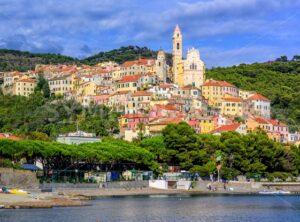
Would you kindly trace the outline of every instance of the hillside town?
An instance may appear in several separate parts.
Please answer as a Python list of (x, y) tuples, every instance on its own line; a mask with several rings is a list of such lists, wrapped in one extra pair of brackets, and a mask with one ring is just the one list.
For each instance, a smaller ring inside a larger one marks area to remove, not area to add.
[(85, 106), (92, 104), (99, 104), (104, 105), (122, 114), (119, 120), (119, 137), (129, 141), (136, 140), (140, 135), (144, 136), (159, 135), (167, 125), (173, 123), (186, 122), (199, 134), (208, 134), (219, 135), (223, 132), (230, 131), (235, 131), (241, 134), (245, 134), (259, 130), (264, 130), (272, 140), (282, 143), (300, 143), (300, 134), (296, 132), (290, 132), (288, 125), (275, 119), (271, 119), (271, 101), (263, 95), (253, 91), (245, 91), (228, 82), (207, 79), (205, 73), (205, 64), (201, 59), (199, 50), (192, 48), (187, 50), (187, 54), (183, 57), (183, 40), (181, 30), (177, 24), (174, 31), (172, 39), (173, 46), (172, 57), (172, 64), (168, 64), (165, 52), (161, 48), (157, 54), (157, 58), (142, 58), (132, 61), (127, 61), (121, 64), (112, 61), (100, 63), (94, 66), (84, 65), (37, 65), (34, 70), (30, 70), (24, 73), (18, 71), (1, 73), (2, 82), (1, 86), (2, 92), (6, 95), (13, 95), (28, 96), (33, 93), (38, 81), (38, 75), (43, 74), (49, 85), (51, 95), (62, 96), (67, 100), (73, 99)]

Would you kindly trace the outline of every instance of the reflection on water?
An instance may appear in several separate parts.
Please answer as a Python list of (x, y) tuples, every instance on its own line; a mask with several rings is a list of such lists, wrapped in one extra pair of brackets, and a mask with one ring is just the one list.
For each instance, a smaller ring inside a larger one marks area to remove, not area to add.
[(15, 221), (26, 222), (36, 222), (41, 221), (45, 222), (56, 221), (74, 222), (75, 221), (124, 222), (195, 222), (203, 221), (208, 222), (222, 221), (265, 222), (283, 221), (286, 222), (300, 221), (300, 196), (189, 196), (185, 195), (177, 196), (170, 196), (162, 195), (156, 196), (131, 197), (124, 197), (102, 198), (92, 201), (93, 205), (88, 207), (70, 208), (38, 209), (4, 210), (0, 210), (0, 221), (7, 222)]

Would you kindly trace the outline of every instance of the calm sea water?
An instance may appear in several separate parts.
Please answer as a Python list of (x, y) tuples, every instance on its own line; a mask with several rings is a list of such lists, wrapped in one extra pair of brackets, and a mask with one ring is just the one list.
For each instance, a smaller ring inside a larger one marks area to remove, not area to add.
[(249, 222), (300, 222), (300, 196), (165, 196), (162, 195), (158, 196), (126, 197), (120, 197), (100, 198), (91, 202), (94, 205), (87, 207), (42, 209), (0, 210), (0, 222), (10, 222), (14, 221), (23, 222), (48, 222), (52, 221), (73, 222), (77, 221), (100, 222), (193, 222), (206, 221), (204, 222), (216, 221), (221, 222), (225, 221), (232, 222), (236, 221)]

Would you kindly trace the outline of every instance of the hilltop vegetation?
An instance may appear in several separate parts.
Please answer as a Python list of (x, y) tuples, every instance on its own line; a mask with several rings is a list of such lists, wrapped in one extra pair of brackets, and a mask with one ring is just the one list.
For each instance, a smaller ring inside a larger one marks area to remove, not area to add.
[(300, 61), (296, 55), (292, 61), (288, 61), (284, 59), (279, 59), (275, 62), (265, 63), (257, 63), (248, 65), (244, 64), (225, 68), (213, 68), (207, 71), (207, 78), (210, 78), (218, 80), (224, 80), (229, 82), (244, 90), (251, 90), (256, 91), (271, 99), (272, 110), (272, 118), (275, 118), (289, 124), (292, 131), (300, 130)]
[[(145, 47), (131, 46), (129, 46), (125, 47), (120, 47), (120, 48), (105, 52), (101, 52), (93, 56), (86, 58), (80, 61), (86, 64), (96, 64), (100, 62), (109, 61), (114, 61), (120, 64), (126, 61), (139, 59), (140, 58), (156, 58), (157, 55), (157, 51), (150, 50), (149, 48)], [(171, 54), (167, 54), (167, 59), (169, 64), (170, 63), (172, 58)]]
[(65, 56), (58, 54), (44, 53), (33, 53), (20, 51), (18, 50), (0, 49), (0, 71), (14, 71), (16, 70), (21, 71), (25, 71), (34, 69), (36, 64), (71, 64), (77, 62), (77, 60), (71, 57)]
[[(130, 46), (125, 47), (120, 47), (120, 48), (105, 52), (101, 52), (97, 54), (80, 60), (80, 59), (70, 57), (58, 54), (44, 53), (34, 53), (26, 52), (15, 50), (4, 49), (0, 49), (0, 71), (16, 71), (14, 70), (22, 71), (26, 71), (32, 69), (34, 69), (37, 64), (81, 64), (94, 65), (101, 62), (108, 61), (114, 61), (121, 64), (122, 63), (129, 60), (134, 60), (140, 58), (156, 58), (157, 52), (146, 47)], [(171, 63), (171, 54), (167, 54), (168, 63)]]
[(12, 132), (18, 135), (31, 139), (35, 139), (48, 140), (54, 138), (59, 134), (69, 132), (76, 131), (76, 124), (78, 123), (80, 130), (95, 133), (99, 136), (108, 136), (118, 131), (118, 120), (119, 114), (104, 106), (94, 105), (86, 108), (74, 101), (67, 101), (60, 98), (50, 97), (52, 98), (45, 98), (40, 92), (36, 92), (28, 97), (16, 96), (5, 96), (0, 94), (0, 132)]

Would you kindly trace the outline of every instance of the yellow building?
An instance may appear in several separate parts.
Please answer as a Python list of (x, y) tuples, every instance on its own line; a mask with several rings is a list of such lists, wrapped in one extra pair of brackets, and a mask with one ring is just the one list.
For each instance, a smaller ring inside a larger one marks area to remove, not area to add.
[(208, 100), (208, 104), (211, 105), (215, 106), (217, 103), (221, 102), (224, 97), (228, 97), (228, 95), (231, 95), (231, 97), (238, 97), (238, 88), (235, 86), (225, 81), (223, 81), (207, 80), (202, 87), (202, 94), (204, 98)]
[(14, 95), (28, 96), (34, 92), (34, 88), (36, 87), (36, 80), (31, 78), (23, 78), (18, 80), (14, 83), (13, 92)]
[(77, 95), (80, 96), (91, 96), (96, 95), (97, 87), (97, 85), (93, 82), (84, 82), (86, 83), (82, 83), (79, 87), (77, 91)]
[(251, 117), (246, 120), (247, 131), (248, 133), (253, 132), (254, 132), (259, 129), (266, 131), (270, 131), (271, 127), (271, 125), (268, 120), (261, 117)]
[(251, 91), (239, 90), (239, 97), (243, 99), (244, 100), (248, 99), (250, 97), (255, 94), (257, 93), (255, 91)]
[(129, 99), (126, 101), (125, 112), (127, 114), (144, 113), (148, 111), (149, 111), (151, 98), (152, 98), (152, 94), (151, 92), (143, 91), (136, 91), (135, 93), (131, 95)]
[(131, 61), (127, 61), (120, 65), (120, 76), (122, 77), (132, 75), (145, 74), (150, 72), (151, 73), (155, 72), (156, 65), (155, 64), (155, 60), (153, 59), (139, 59), (137, 60)]
[(70, 74), (66, 75), (53, 78), (48, 80), (49, 84), (49, 89), (50, 87), (51, 94), (59, 95), (63, 95), (68, 92), (72, 90), (73, 90), (73, 76)]
[(230, 97), (228, 98), (223, 98), (217, 105), (220, 109), (221, 114), (229, 116), (242, 116), (243, 114), (242, 104), (242, 100), (240, 98)]
[(176, 69), (177, 69), (176, 73), (177, 72), (175, 83), (179, 85), (181, 87), (185, 86), (184, 77), (184, 63), (183, 61), (179, 63), (178, 62)]
[(141, 80), (140, 82), (141, 76), (142, 75), (133, 75), (129, 76), (125, 76), (117, 82), (117, 91), (130, 91), (134, 92), (138, 90), (141, 86)]
[(201, 117), (199, 120), (200, 129), (200, 133), (208, 133), (212, 131), (213, 129), (214, 131), (215, 125), (215, 124), (212, 118), (208, 117)]
[(183, 43), (182, 34), (180, 29), (178, 25), (176, 25), (173, 35), (172, 42), (173, 40), (173, 49), (172, 53), (173, 57), (173, 76), (172, 81), (180, 86), (191, 85), (198, 87), (202, 86), (205, 80), (205, 67), (204, 63), (200, 58), (200, 53), (198, 49), (192, 48), (188, 50), (186, 59), (182, 60)]

